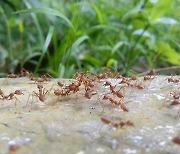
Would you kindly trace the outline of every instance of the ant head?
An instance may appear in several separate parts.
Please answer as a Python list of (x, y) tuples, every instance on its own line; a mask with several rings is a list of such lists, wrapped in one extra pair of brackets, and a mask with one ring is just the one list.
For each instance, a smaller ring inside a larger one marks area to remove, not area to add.
[(61, 87), (65, 86), (64, 85), (63, 83), (59, 82), (56, 83)]
[(154, 69), (152, 69), (149, 71), (149, 75), (155, 75), (156, 74)]
[(21, 90), (16, 90), (14, 93), (14, 94), (19, 95), (23, 94)]
[(43, 85), (37, 85), (37, 87), (38, 89), (42, 89), (43, 87)]

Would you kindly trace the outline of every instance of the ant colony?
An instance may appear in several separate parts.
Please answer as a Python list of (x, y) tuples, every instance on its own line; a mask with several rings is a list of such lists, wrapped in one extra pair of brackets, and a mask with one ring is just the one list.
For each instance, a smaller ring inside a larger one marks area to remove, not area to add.
[[(121, 76), (118, 72), (112, 72), (108, 69), (104, 69), (104, 72), (99, 74), (88, 72), (76, 73), (71, 80), (66, 79), (62, 80), (58, 79), (54, 79), (48, 75), (44, 75), (40, 77), (36, 77), (32, 76), (28, 71), (24, 70), (19, 74), (11, 74), (7, 76), (7, 85), (3, 84), (1, 85), (0, 90), (0, 99), (1, 107), (8, 105), (12, 105), (18, 114), (18, 109), (21, 108), (29, 112), (32, 112), (36, 109), (44, 107), (46, 109), (52, 106), (57, 106), (69, 102), (69, 104), (77, 108), (81, 105), (83, 109), (86, 105), (90, 108), (98, 111), (99, 121), (102, 125), (116, 129), (133, 128), (138, 127), (137, 119), (130, 115), (136, 114), (136, 110), (144, 107), (145, 102), (152, 102), (147, 98), (151, 96), (155, 97), (162, 102), (157, 105), (157, 110), (164, 108), (174, 111), (178, 114), (173, 118), (177, 118), (179, 116), (180, 104), (180, 88), (179, 83), (180, 79), (176, 76), (166, 77), (161, 77), (160, 81), (154, 70), (150, 70), (149, 75), (140, 77), (133, 75), (130, 77), (125, 77)], [(17, 83), (20, 77), (22, 82), (26, 82), (27, 84), (18, 89), (18, 85), (23, 85), (22, 83), (14, 84), (10, 89), (13, 91), (6, 91), (5, 88), (8, 84), (9, 87), (8, 80), (13, 80), (9, 78), (15, 78)], [(158, 95), (160, 90), (165, 91), (165, 95)], [(155, 91), (154, 92), (154, 87), (156, 87), (159, 91)], [(143, 113), (143, 108), (142, 110), (142, 115), (147, 113), (147, 111)], [(93, 112), (89, 112), (90, 115)], [(176, 142), (175, 138), (173, 141)]]

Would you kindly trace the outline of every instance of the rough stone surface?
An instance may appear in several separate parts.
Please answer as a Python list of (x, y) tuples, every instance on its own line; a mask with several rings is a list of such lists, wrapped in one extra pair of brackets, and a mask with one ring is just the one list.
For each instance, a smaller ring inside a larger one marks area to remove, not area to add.
[[(177, 154), (180, 149), (180, 145), (176, 144), (172, 142), (173, 138), (180, 135), (180, 114), (178, 114), (180, 107), (179, 105), (170, 105), (173, 99), (172, 95), (170, 93), (176, 92), (180, 90), (180, 83), (167, 83), (167, 77), (163, 76), (157, 76), (151, 81), (143, 81), (143, 78), (139, 78), (136, 82), (143, 85), (144, 89), (141, 89), (125, 87), (123, 91), (125, 95), (123, 101), (130, 112), (123, 112), (122, 109), (113, 105), (108, 100), (102, 100), (104, 94), (109, 92), (108, 87), (103, 87), (104, 81), (95, 84), (94, 91), (98, 93), (90, 99), (85, 98), (83, 88), (79, 92), (66, 97), (58, 97), (53, 94), (53, 90), (48, 93), (44, 102), (39, 101), (38, 97), (31, 95), (35, 92), (38, 92), (37, 84), (27, 78), (10, 79), (4, 78), (0, 79), (0, 88), (4, 93), (6, 95), (17, 90), (22, 90), (24, 95), (17, 95), (11, 100), (0, 99), (0, 153), (8, 153), (14, 151), (18, 153), (69, 153), (85, 154), (98, 153), (125, 153), (129, 154), (140, 153), (159, 153), (168, 153)], [(110, 124), (106, 124), (101, 121), (102, 117), (106, 118), (115, 123), (131, 120), (134, 124), (134, 127), (127, 126), (115, 128)], [(72, 80), (53, 79), (52, 81), (43, 83), (44, 87), (49, 90), (54, 84), (53, 88), (54, 89), (60, 88), (58, 86), (54, 85), (58, 81), (71, 84)], [(116, 86), (116, 89), (120, 88), (124, 84), (118, 84), (121, 79), (106, 79)], [(112, 94), (108, 94), (113, 98), (116, 98)], [(176, 76), (175, 78), (180, 78)]]

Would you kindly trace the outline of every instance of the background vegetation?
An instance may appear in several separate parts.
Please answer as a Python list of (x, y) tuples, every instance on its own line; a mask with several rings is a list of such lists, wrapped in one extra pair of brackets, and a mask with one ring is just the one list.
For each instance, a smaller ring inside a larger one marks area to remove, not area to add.
[(180, 16), (178, 10), (180, 10), (180, 2), (177, 0), (0, 0), (0, 75), (3, 76), (9, 73), (17, 72), (23, 68), (30, 70), (35, 73), (42, 73), (46, 72), (56, 77), (70, 77), (77, 71), (88, 70), (98, 72), (103, 67), (112, 67), (124, 74), (128, 75), (131, 71), (142, 72), (150, 68), (162, 68), (175, 65), (180, 66), (180, 42), (179, 38), (180, 34), (180, 26), (179, 22)]

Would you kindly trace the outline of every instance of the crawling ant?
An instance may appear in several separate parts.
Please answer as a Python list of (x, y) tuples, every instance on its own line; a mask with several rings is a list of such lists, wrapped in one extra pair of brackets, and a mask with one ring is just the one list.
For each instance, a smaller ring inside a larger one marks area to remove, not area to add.
[(173, 76), (170, 77), (172, 78), (167, 78), (169, 84), (171, 82), (175, 83), (179, 83), (180, 80), (178, 79), (173, 79)]
[(43, 89), (43, 85), (37, 85), (37, 87), (39, 91), (38, 93), (34, 92), (32, 93), (36, 94), (34, 95), (38, 97), (41, 102), (44, 102), (46, 98), (45, 97), (45, 96), (48, 92), (49, 91), (44, 88)]
[(114, 99), (107, 95), (104, 95), (103, 99), (105, 100), (109, 100), (113, 105), (118, 106), (125, 112), (129, 112), (129, 111), (125, 105), (120, 101), (118, 101)]
[(130, 83), (130, 82), (127, 78), (123, 77), (121, 81), (120, 80), (119, 84), (125, 84), (130, 87), (133, 87), (134, 85)]
[(145, 88), (143, 86), (139, 84), (140, 85), (136, 85), (135, 87), (141, 90)]
[[(171, 96), (172, 94), (173, 100), (171, 103), (171, 105), (179, 105), (180, 103), (179, 99), (180, 97), (180, 91), (178, 90), (174, 90), (169, 93)], [(166, 95), (165, 102), (167, 97)]]
[(24, 69), (25, 70), (20, 71), (22, 72), (18, 74), (10, 74), (6, 76), (9, 78), (14, 78), (25, 77), (29, 75), (30, 74), (29, 71), (28, 71)]
[(16, 152), (19, 148), (20, 150), (20, 146), (19, 145), (11, 144), (13, 145), (9, 145), (9, 151), (12, 152)]
[(176, 136), (178, 137), (174, 137), (172, 141), (174, 143), (180, 145), (180, 136)]
[(92, 91), (88, 90), (86, 91), (84, 96), (88, 99), (90, 99), (93, 95), (98, 94), (96, 92), (92, 93)]
[(24, 95), (24, 93), (20, 90), (16, 90), (14, 93), (14, 94), (19, 95)]
[(105, 79), (109, 78), (108, 77), (108, 75), (104, 73), (97, 74), (93, 73), (90, 74), (94, 75), (98, 80)]
[(8, 95), (4, 95), (3, 91), (0, 89), (0, 96), (3, 98), (0, 98), (0, 99), (5, 100), (9, 100), (13, 99), (14, 95), (24, 95), (21, 90), (15, 90), (15, 92), (12, 92)]
[(45, 81), (44, 80), (43, 78), (35, 77), (31, 77), (29, 78), (32, 82), (33, 80), (36, 84), (37, 81), (37, 83), (41, 83)]
[(151, 69), (148, 74), (151, 76), (154, 75), (156, 75), (156, 73), (154, 69)]
[(29, 77), (30, 80), (35, 82), (36, 83), (41, 83), (46, 81), (49, 82), (50, 80), (50, 78), (45, 75), (41, 76), (43, 77)]
[(19, 77), (24, 77), (29, 76), (30, 72), (29, 74), (29, 71), (28, 71), (24, 69), (23, 69), (19, 75)]
[(106, 124), (111, 125), (116, 128), (120, 127), (121, 129), (123, 126), (127, 126), (134, 127), (134, 123), (133, 122), (128, 120), (128, 121), (117, 123), (112, 122), (108, 119), (102, 117), (101, 120), (102, 122)]
[(66, 84), (65, 89), (69, 89), (69, 90), (74, 92), (75, 93), (79, 91), (79, 86), (80, 88), (81, 83), (75, 84), (77, 83), (72, 82), (74, 83), (69, 84), (71, 85), (67, 85)]
[(16, 105), (16, 101), (18, 100), (17, 97), (14, 96), (17, 95), (24, 95), (21, 90), (15, 90), (15, 92), (12, 92), (7, 95), (4, 95), (3, 91), (0, 89), (0, 94), (1, 98), (0, 99), (3, 100), (11, 100), (15, 98), (16, 100), (15, 103), (15, 107)]
[(89, 90), (85, 92), (85, 97), (89, 99), (92, 97), (92, 94), (90, 90)]
[(66, 85), (65, 84), (61, 82), (57, 81), (59, 82), (57, 82), (58, 86), (62, 87)]
[(151, 78), (151, 76), (145, 76), (143, 77), (144, 81), (153, 80), (155, 78)]
[(180, 91), (179, 90), (175, 90), (169, 93), (172, 94), (173, 98), (175, 99), (179, 99), (180, 97)]
[(8, 77), (6, 78), (18, 78), (20, 76), (16, 74), (10, 74), (6, 76)]
[(111, 82), (107, 81), (102, 85), (105, 86), (110, 86), (111, 84)]
[(69, 89), (67, 90), (62, 90), (56, 89), (58, 90), (54, 90), (54, 94), (57, 96), (65, 96), (69, 95), (70, 91)]
[(180, 105), (180, 101), (176, 99), (174, 99), (171, 104), (172, 105)]

